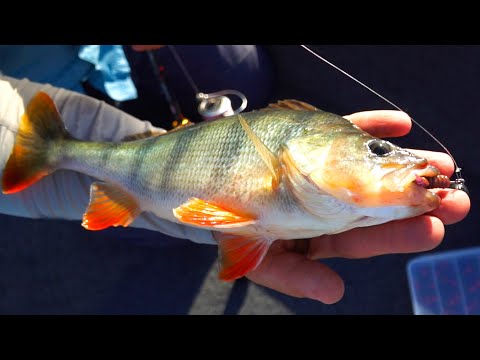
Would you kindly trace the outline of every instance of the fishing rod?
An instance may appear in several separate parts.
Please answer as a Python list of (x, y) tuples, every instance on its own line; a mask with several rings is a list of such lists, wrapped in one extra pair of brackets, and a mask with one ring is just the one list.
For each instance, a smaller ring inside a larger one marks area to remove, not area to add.
[(185, 118), (180, 107), (179, 103), (170, 91), (166, 83), (164, 71), (163, 67), (160, 67), (155, 58), (154, 50), (146, 50), (150, 65), (157, 82), (160, 91), (163, 95), (168, 105), (170, 111), (173, 118), (173, 124), (184, 124), (189, 122), (189, 120)]
[(453, 156), (443, 143), (438, 140), (435, 136), (409, 115), (401, 108), (397, 105), (385, 97), (380, 94), (376, 91), (347, 72), (329, 61), (305, 45), (299, 45), (304, 49), (317, 58), (321, 60), (341, 73), (357, 83), (392, 106), (398, 110), (404, 112), (410, 117), (411, 121), (427, 134), (438, 144), (443, 148), (453, 161), (455, 168), (455, 180), (450, 180), (450, 188), (455, 189), (461, 190), (468, 194), (469, 194), (468, 189), (465, 184), (465, 180), (462, 176), (461, 172), (462, 168), (458, 166), (458, 165)]

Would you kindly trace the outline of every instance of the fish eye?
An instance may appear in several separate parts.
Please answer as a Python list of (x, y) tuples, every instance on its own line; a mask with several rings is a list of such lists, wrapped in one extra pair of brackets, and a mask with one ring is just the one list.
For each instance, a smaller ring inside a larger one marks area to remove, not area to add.
[(385, 156), (392, 152), (393, 150), (391, 144), (383, 140), (373, 140), (368, 143), (369, 150), (374, 154), (378, 156)]

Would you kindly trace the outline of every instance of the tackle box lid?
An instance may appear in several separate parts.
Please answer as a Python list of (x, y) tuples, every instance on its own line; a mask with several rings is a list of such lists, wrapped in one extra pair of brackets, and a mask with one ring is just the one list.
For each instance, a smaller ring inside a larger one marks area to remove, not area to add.
[(448, 251), (430, 255), (419, 256), (408, 262), (407, 267), (407, 274), (414, 315), (480, 315), (480, 246), (466, 249)]

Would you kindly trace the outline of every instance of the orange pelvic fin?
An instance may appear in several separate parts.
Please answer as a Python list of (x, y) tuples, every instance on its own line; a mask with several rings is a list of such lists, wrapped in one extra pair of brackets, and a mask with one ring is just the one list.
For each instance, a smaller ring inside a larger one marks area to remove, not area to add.
[(251, 217), (234, 213), (224, 209), (218, 206), (197, 198), (190, 198), (187, 202), (172, 210), (175, 217), (184, 223), (202, 227), (225, 228), (245, 226), (254, 223), (255, 219)]
[(238, 235), (222, 233), (217, 233), (216, 237), (218, 240), (219, 254), (219, 258), (221, 269), (219, 275), (220, 280), (231, 281), (240, 278), (256, 268), (261, 262), (265, 256), (273, 240), (257, 237), (253, 237), (246, 235)]
[(139, 215), (141, 211), (135, 199), (129, 194), (115, 185), (105, 183), (95, 182), (91, 185), (90, 192), (90, 202), (83, 218), (82, 226), (89, 230), (101, 230), (111, 226), (127, 226)]

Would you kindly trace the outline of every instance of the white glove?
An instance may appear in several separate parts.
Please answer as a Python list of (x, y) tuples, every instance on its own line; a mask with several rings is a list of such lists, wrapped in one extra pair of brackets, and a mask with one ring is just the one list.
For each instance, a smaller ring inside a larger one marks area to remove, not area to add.
[[(31, 82), (25, 79), (19, 80), (5, 76), (0, 76), (0, 176), (2, 176), (5, 165), (12, 150), (18, 127), (18, 122), (31, 98), (39, 91), (44, 91), (52, 97), (70, 133), (78, 139), (96, 141), (121, 141), (125, 136), (152, 131), (161, 132), (166, 130), (153, 127), (150, 122), (142, 121), (103, 102), (81, 94), (48, 85)], [(67, 170), (60, 170), (49, 175), (21, 192), (8, 195), (0, 194), (0, 213), (31, 218), (58, 218), (78, 221), (80, 226), (82, 216), (88, 205), (90, 184), (94, 180), (86, 175)], [(143, 228), (160, 232), (174, 237), (187, 239), (199, 243), (216, 244), (211, 232), (206, 230), (186, 226), (161, 219), (149, 213), (142, 213), (130, 226)]]

